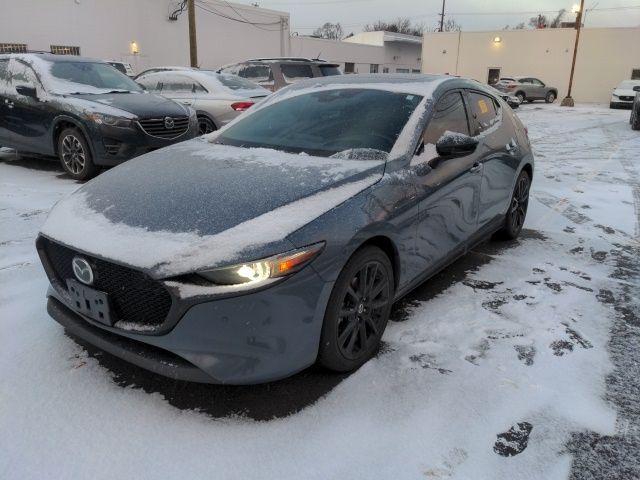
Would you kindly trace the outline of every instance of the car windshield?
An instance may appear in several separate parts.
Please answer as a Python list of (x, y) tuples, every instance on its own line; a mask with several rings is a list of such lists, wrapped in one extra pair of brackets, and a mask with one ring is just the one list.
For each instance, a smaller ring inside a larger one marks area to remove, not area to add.
[(143, 91), (138, 84), (112, 66), (106, 63), (65, 61), (63, 62), (51, 62), (50, 73), (54, 80), (63, 80), (74, 85), (62, 85), (58, 82), (52, 86), (52, 91), (62, 90), (69, 93), (96, 93), (96, 89), (107, 91), (138, 92)]
[(633, 89), (633, 87), (635, 87), (640, 86), (640, 80), (625, 80), (627, 81), (623, 81), (618, 85), (617, 89)]
[(335, 155), (339, 157), (360, 158), (385, 157), (390, 152), (404, 127), (422, 98), (418, 95), (360, 88), (344, 88), (303, 94), (281, 100), (259, 109), (225, 129), (216, 139), (217, 143), (246, 147), (261, 147), (325, 157)]

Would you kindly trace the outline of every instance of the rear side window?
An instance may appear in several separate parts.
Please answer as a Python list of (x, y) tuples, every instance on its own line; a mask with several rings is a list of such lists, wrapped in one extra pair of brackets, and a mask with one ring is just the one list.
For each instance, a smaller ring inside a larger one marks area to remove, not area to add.
[(227, 74), (215, 74), (217, 79), (226, 87), (232, 90), (252, 90), (261, 88), (257, 84), (249, 80), (235, 75)]
[(246, 65), (239, 67), (237, 75), (243, 78), (245, 78), (257, 83), (264, 82), (273, 82), (273, 74), (270, 65), (258, 65)]
[(334, 65), (319, 65), (320, 70), (323, 76), (328, 76), (341, 75), (341, 72), (338, 66)]
[(168, 76), (165, 80), (162, 85), (162, 93), (192, 93), (194, 89), (194, 82), (188, 78)]
[(473, 92), (469, 92), (471, 112), (472, 116), (476, 119), (478, 125), (479, 131), (478, 133), (485, 131), (498, 121), (498, 111), (494, 99), (487, 95), (471, 91)]
[(467, 113), (461, 92), (453, 92), (445, 95), (437, 104), (433, 115), (425, 131), (424, 138), (424, 143), (435, 145), (440, 138), (447, 132), (458, 133), (468, 135), (470, 133)]
[(313, 78), (313, 73), (310, 65), (300, 64), (281, 64), (280, 68), (283, 75), (287, 83), (292, 83), (309, 78)]

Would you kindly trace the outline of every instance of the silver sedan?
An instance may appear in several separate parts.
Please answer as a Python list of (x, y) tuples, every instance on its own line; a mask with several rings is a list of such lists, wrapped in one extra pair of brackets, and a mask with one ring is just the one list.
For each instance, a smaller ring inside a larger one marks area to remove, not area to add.
[(233, 75), (216, 73), (212, 71), (193, 71), (166, 71), (141, 75), (135, 80), (150, 92), (159, 94), (193, 108), (197, 113), (199, 127), (201, 135), (221, 128), (255, 103), (272, 92), (246, 79)]

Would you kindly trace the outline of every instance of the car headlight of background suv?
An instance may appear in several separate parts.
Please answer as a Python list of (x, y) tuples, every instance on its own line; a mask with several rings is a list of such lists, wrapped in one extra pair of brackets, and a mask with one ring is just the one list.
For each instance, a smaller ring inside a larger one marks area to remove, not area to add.
[(106, 114), (98, 113), (91, 113), (87, 116), (96, 123), (100, 125), (104, 124), (104, 125), (123, 128), (131, 128), (133, 125), (133, 119), (124, 117), (120, 117)]
[(285, 277), (299, 271), (316, 258), (325, 246), (325, 242), (321, 242), (312, 245), (263, 259), (216, 269), (201, 271), (197, 273), (217, 286), (238, 287), (242, 289), (257, 287), (276, 279)]

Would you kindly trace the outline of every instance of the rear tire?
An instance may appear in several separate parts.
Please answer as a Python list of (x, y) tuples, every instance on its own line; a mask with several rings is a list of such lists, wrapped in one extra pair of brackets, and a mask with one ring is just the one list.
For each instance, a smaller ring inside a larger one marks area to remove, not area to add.
[(93, 162), (91, 151), (82, 133), (76, 128), (67, 128), (62, 131), (58, 137), (58, 155), (62, 166), (66, 173), (76, 180), (86, 180), (93, 177), (98, 173), (99, 169)]
[(632, 109), (630, 120), (632, 130), (640, 130), (640, 106), (637, 106)]
[(556, 94), (553, 92), (551, 91), (547, 93), (545, 97), (545, 102), (548, 103), (552, 103), (554, 102), (556, 98)]
[(199, 134), (202, 135), (210, 133), (218, 129), (212, 120), (205, 116), (198, 116), (197, 121), (198, 119), (198, 124)]
[(379, 348), (380, 339), (386, 327), (393, 302), (394, 290), (394, 274), (390, 260), (382, 250), (374, 246), (366, 246), (355, 253), (347, 263), (338, 277), (332, 291), (324, 317), (317, 363), (325, 368), (338, 372), (348, 372), (357, 369), (372, 357)]
[(512, 240), (518, 237), (523, 227), (528, 207), (529, 195), (531, 180), (529, 174), (523, 170), (518, 177), (514, 189), (508, 211), (505, 217), (505, 221), (503, 226), (496, 234), (497, 238)]

